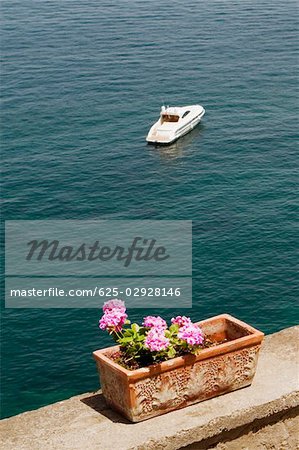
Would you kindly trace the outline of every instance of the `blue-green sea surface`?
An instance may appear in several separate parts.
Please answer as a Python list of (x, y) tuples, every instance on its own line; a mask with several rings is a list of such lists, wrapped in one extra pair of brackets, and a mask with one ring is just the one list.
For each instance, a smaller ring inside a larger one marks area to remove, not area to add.
[[(251, 0), (238, 1), (228, 0), (163, 0), (83, 0), (2, 0), (2, 139), (3, 219), (184, 219), (193, 220), (193, 310), (130, 310), (131, 319), (140, 320), (148, 313), (162, 314), (168, 319), (182, 312), (198, 320), (224, 312), (230, 313), (269, 333), (295, 324), (298, 289), (295, 267), (296, 257), (296, 191), (298, 176), (295, 141), (296, 113), (297, 14), (295, 1)], [(68, 310), (7, 309), (2, 311), (2, 416), (6, 417), (97, 388), (98, 381), (91, 351), (111, 344), (110, 338), (98, 330), (99, 311), (90, 309)], [(162, 102), (172, 105), (202, 104), (207, 109), (203, 122), (191, 133), (169, 147), (157, 148), (146, 145), (145, 136), (150, 126), (157, 118)]]

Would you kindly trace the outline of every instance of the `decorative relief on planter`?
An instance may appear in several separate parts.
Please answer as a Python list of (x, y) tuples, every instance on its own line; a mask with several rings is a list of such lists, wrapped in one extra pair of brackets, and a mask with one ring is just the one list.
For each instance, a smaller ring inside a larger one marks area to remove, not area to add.
[(117, 372), (110, 371), (105, 367), (102, 364), (97, 366), (101, 375), (101, 384), (103, 395), (110, 405), (116, 408), (121, 411), (125, 411), (127, 408), (127, 389), (126, 384)]
[(186, 368), (182, 368), (167, 372), (160, 375), (154, 376), (149, 379), (143, 380), (134, 384), (135, 402), (135, 409), (137, 414), (146, 415), (151, 412), (158, 409), (165, 409), (163, 410), (175, 409), (185, 402), (188, 396), (188, 383), (190, 382), (191, 372), (191, 367)]
[(255, 345), (254, 347), (218, 357), (206, 362), (198, 362), (191, 366), (176, 369), (135, 383), (133, 387), (135, 396), (135, 402), (134, 413), (142, 416), (146, 416), (157, 409), (170, 410), (183, 407), (187, 404), (193, 403), (196, 398), (198, 401), (207, 399), (225, 392), (228, 392), (245, 386), (251, 383), (255, 370), (257, 354), (259, 347)]

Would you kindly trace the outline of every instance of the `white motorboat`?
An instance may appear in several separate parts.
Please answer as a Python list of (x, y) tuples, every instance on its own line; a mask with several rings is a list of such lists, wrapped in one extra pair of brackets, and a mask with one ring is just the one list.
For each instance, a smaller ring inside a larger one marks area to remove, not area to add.
[(200, 105), (189, 105), (191, 106), (177, 107), (162, 106), (159, 120), (151, 127), (146, 139), (147, 143), (158, 144), (170, 144), (193, 129), (198, 124), (205, 113), (205, 109)]

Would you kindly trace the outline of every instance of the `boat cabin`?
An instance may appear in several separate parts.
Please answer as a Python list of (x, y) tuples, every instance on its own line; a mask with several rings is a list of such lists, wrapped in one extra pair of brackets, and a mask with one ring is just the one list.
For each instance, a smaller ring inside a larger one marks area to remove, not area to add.
[(165, 122), (178, 122), (180, 117), (178, 115), (168, 114), (165, 113), (161, 115), (161, 123), (163, 124)]
[(176, 123), (177, 122), (182, 118), (182, 119), (186, 117), (190, 112), (190, 110), (184, 111), (185, 112), (179, 111), (179, 109), (178, 108), (168, 107), (162, 106), (161, 111), (161, 124), (165, 123), (166, 122)]

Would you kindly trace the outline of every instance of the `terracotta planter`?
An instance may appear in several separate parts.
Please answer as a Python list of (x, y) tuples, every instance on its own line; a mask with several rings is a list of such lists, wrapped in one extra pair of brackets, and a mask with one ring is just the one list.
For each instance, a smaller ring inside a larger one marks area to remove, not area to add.
[(204, 332), (209, 338), (220, 342), (227, 338), (226, 342), (210, 348), (203, 349), (197, 356), (189, 355), (172, 359), (159, 364), (131, 371), (124, 368), (112, 361), (109, 356), (118, 350), (118, 346), (108, 348), (96, 351), (93, 353), (100, 376), (102, 391), (109, 406), (119, 412), (134, 423), (217, 396), (250, 385), (255, 373), (259, 351), (264, 334), (226, 313), (198, 323)]

